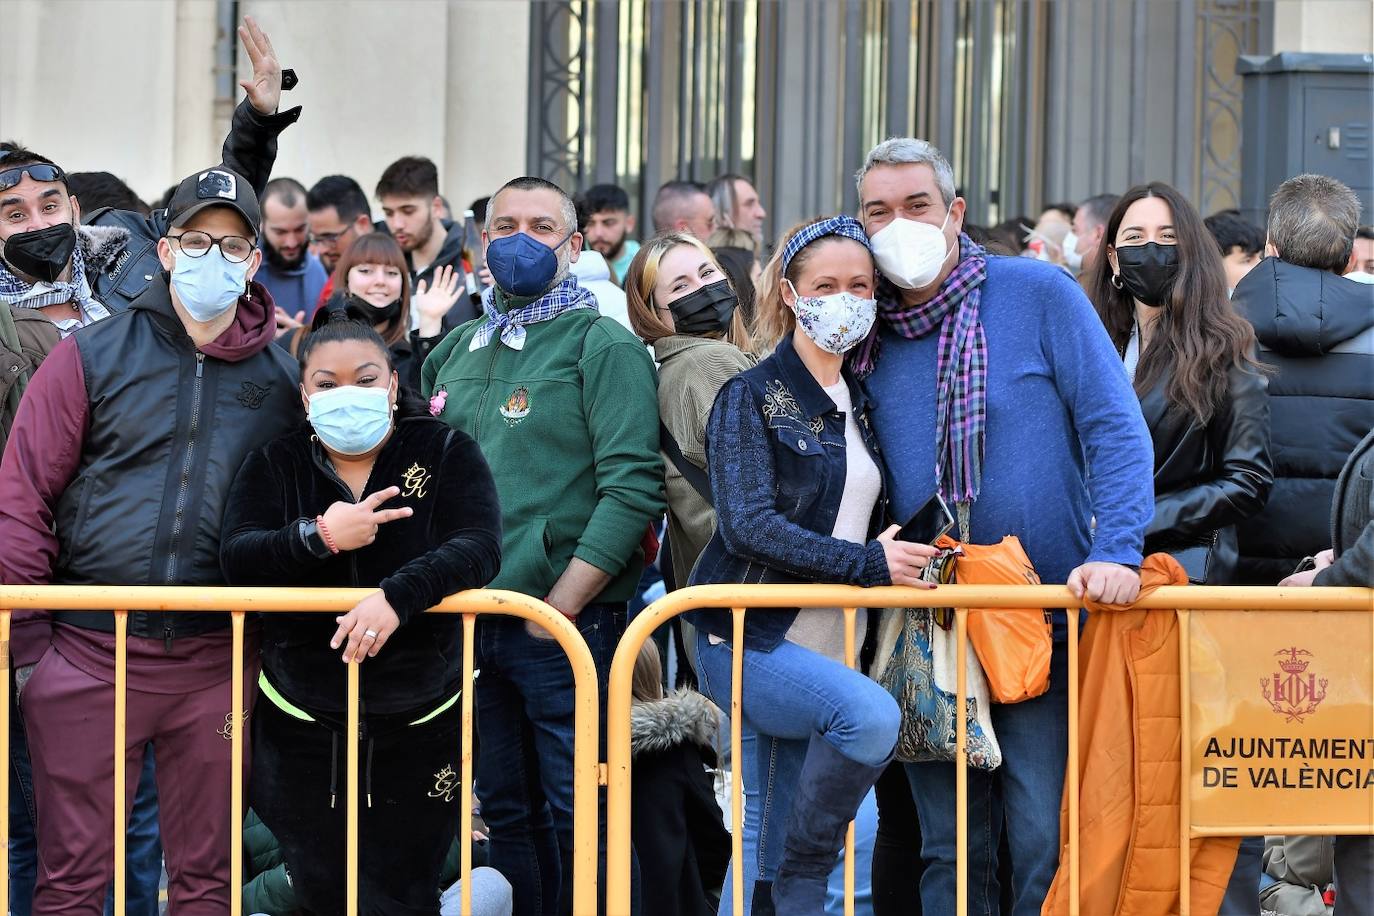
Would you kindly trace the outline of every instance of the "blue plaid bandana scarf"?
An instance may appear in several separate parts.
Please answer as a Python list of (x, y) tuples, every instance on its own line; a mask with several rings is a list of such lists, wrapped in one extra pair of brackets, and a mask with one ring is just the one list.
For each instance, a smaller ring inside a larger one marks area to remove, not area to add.
[(525, 325), (551, 320), (566, 311), (582, 308), (599, 309), (595, 294), (580, 286), (575, 278), (570, 274), (550, 291), (532, 303), (503, 312), (498, 312), (495, 306), (495, 287), (487, 289), (482, 297), (486, 318), (469, 345), (469, 352), (483, 348), (499, 333), (500, 342), (514, 350), (523, 350), (526, 338)]
[(108, 316), (108, 312), (93, 296), (86, 274), (82, 249), (79, 242), (72, 252), (70, 280), (50, 283), (32, 284), (18, 277), (4, 261), (0, 259), (0, 300), (9, 306), (36, 309), (70, 302), (74, 303), (94, 321)]
[(847, 216), (838, 216), (817, 220), (799, 231), (788, 241), (783, 252), (783, 270), (785, 271), (796, 254), (813, 242), (827, 236), (841, 236), (858, 242), (872, 252), (871, 243), (862, 226), (855, 218)]
[[(959, 262), (934, 298), (916, 306), (905, 306), (897, 289), (887, 282), (881, 283), (877, 300), (879, 319), (907, 339), (921, 339), (938, 329), (937, 370), (937, 446), (936, 469), (940, 493), (948, 502), (969, 503), (976, 499), (980, 484), (986, 425), (987, 343), (979, 314), (981, 286), (987, 277), (986, 251), (961, 233), (959, 237)], [(852, 368), (861, 379), (872, 372), (880, 352), (877, 328), (855, 351)]]

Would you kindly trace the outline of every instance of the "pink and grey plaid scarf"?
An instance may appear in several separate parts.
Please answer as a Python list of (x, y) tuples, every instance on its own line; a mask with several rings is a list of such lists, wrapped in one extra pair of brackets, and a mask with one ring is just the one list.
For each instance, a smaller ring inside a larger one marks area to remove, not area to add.
[[(980, 316), (981, 285), (987, 278), (986, 251), (960, 233), (959, 262), (933, 299), (911, 307), (901, 302), (900, 291), (886, 282), (880, 287), (877, 306), (880, 319), (904, 338), (920, 339), (939, 329), (937, 357), (937, 444), (936, 471), (941, 495), (949, 502), (971, 502), (976, 499), (980, 483), (986, 421), (987, 344)], [(852, 368), (861, 379), (873, 371), (879, 355), (879, 337), (877, 329), (855, 350)]]

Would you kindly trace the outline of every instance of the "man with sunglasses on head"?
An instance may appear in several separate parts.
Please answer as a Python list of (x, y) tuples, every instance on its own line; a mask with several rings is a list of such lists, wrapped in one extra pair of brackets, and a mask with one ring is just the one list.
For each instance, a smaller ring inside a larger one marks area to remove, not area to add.
[(94, 294), (87, 266), (93, 250), (109, 239), (107, 231), (80, 229), (80, 206), (69, 190), (65, 172), (49, 159), (11, 142), (0, 143), (0, 300), (9, 306), (40, 312), (63, 336), (111, 314)]
[[(111, 314), (93, 295), (86, 273), (87, 253), (112, 230), (79, 227), (79, 200), (69, 192), (65, 172), (50, 160), (12, 143), (0, 143), (0, 454), (3, 449), (28, 383), (45, 357), (63, 337)], [(14, 778), (9, 810), (11, 838), (9, 905), (12, 916), (30, 916), (37, 869), (32, 769), (22, 715), (11, 718), (10, 761)], [(127, 835), (126, 912), (131, 916), (157, 916), (162, 853), (157, 825), (158, 807), (151, 753), (144, 758)]]
[[(166, 234), (156, 243), (160, 270), (130, 307), (58, 343), (29, 382), (0, 465), (0, 584), (220, 585), (219, 527), (226, 493), (246, 453), (284, 433), (300, 420), (295, 365), (273, 342), (275, 327), (272, 300), (253, 276), (261, 264), (259, 204), (249, 180), (223, 165), (202, 170), (181, 181), (165, 212)], [(135, 612), (128, 615), (126, 743), (132, 773), (149, 742), (154, 749), (171, 912), (192, 916), (229, 912), (231, 849), (239, 830), (229, 819), (232, 733), (230, 640), (228, 614)], [(113, 720), (107, 713), (114, 701), (114, 619), (111, 613), (16, 612), (11, 641), (16, 684), (33, 760), (40, 871), (33, 913), (99, 915), (113, 871)], [(255, 635), (250, 631), (245, 659), (257, 659)]]

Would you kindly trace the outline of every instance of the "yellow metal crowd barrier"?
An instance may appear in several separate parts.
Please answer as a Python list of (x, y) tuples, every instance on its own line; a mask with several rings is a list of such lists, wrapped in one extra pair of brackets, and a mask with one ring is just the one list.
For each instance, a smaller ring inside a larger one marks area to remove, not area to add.
[[(844, 608), (846, 664), (854, 665), (856, 608), (954, 607), (956, 612), (957, 710), (964, 710), (967, 693), (966, 652), (969, 608), (1076, 608), (1080, 602), (1063, 586), (941, 586), (934, 590), (897, 587), (870, 588), (830, 585), (717, 585), (693, 587), (670, 593), (638, 614), (617, 648), (610, 674), (607, 723), (607, 912), (616, 916), (631, 912), (631, 755), (630, 730), (632, 673), (642, 644), (661, 624), (691, 609), (730, 608), (733, 621), (733, 646), (742, 646), (746, 608), (835, 607)], [(1255, 835), (1265, 832), (1258, 824), (1247, 830), (1214, 830), (1193, 826), (1189, 811), (1191, 760), (1189, 741), (1189, 610), (1300, 611), (1374, 611), (1374, 590), (1357, 588), (1267, 588), (1190, 586), (1160, 588), (1137, 603), (1137, 608), (1174, 610), (1179, 614), (1182, 691), (1180, 858), (1181, 914), (1189, 915), (1190, 838), (1207, 835)], [(1067, 645), (1069, 726), (1067, 775), (1070, 912), (1079, 913), (1079, 628), (1070, 625)], [(741, 826), (743, 822), (741, 761), (737, 752), (741, 738), (742, 653), (733, 652), (730, 708), (732, 847), (734, 913), (744, 913)], [(967, 913), (967, 717), (958, 714), (956, 772), (957, 850), (957, 913)], [(854, 916), (853, 826), (846, 839), (845, 872), (845, 914)], [(1290, 832), (1363, 833), (1374, 831), (1374, 813), (1368, 823)], [(1371, 612), (1366, 646), (1374, 659), (1374, 616)], [(1370, 720), (1370, 735), (1374, 738), (1374, 717)]]
[[(127, 629), (129, 611), (179, 611), (230, 612), (232, 631), (232, 756), (231, 824), (243, 824), (243, 645), (245, 617), (248, 613), (346, 612), (376, 589), (0, 586), (0, 749), (4, 770), (0, 775), (0, 863), (0, 888), (7, 888), (9, 879), (9, 794), (10, 637), (12, 610), (114, 611), (116, 656), (114, 766), (114, 899), (116, 916), (123, 916), (125, 905), (125, 717)], [(461, 705), (461, 841), (462, 914), (471, 913), (471, 832), (474, 630), (478, 615), (505, 615), (533, 621), (551, 633), (571, 661), (575, 682), (573, 907), (578, 914), (597, 912), (598, 685), (594, 662), (576, 627), (564, 616), (541, 601), (514, 592), (483, 590), (456, 594), (429, 612), (461, 613), (464, 632)], [(357, 914), (358, 757), (360, 664), (347, 666), (347, 916)], [(231, 914), (242, 910), (242, 843), (235, 831), (231, 848)]]
[[(575, 677), (574, 842), (573, 907), (577, 915), (597, 913), (597, 796), (600, 783), (608, 786), (606, 912), (616, 916), (630, 913), (631, 681), (642, 642), (661, 624), (690, 609), (722, 607), (732, 609), (734, 646), (742, 643), (746, 608), (843, 607), (846, 663), (854, 666), (856, 608), (956, 607), (957, 709), (964, 709), (967, 692), (966, 651), (968, 608), (1064, 608), (1079, 603), (1061, 586), (943, 586), (933, 590), (892, 587), (867, 589), (844, 586), (715, 586), (696, 587), (673, 592), (638, 615), (617, 647), (609, 682), (606, 771), (597, 760), (597, 675), (592, 657), (573, 624), (545, 603), (516, 593), (486, 590), (455, 594), (430, 612), (461, 613), (464, 636), (461, 747), (462, 838), (471, 836), (474, 631), (478, 615), (513, 616), (538, 623), (551, 633), (569, 657)], [(115, 912), (124, 912), (125, 736), (124, 715), (128, 612), (145, 610), (216, 611), (231, 613), (233, 722), (243, 723), (243, 637), (247, 613), (347, 612), (373, 589), (0, 586), (0, 758), (9, 766), (10, 662), (11, 610), (114, 611), (116, 624), (114, 856)], [(1189, 839), (1200, 836), (1260, 834), (1266, 825), (1220, 828), (1194, 824), (1190, 815), (1190, 611), (1374, 611), (1374, 589), (1162, 587), (1136, 605), (1141, 608), (1175, 610), (1179, 617), (1182, 702), (1180, 855), (1181, 913), (1189, 913)], [(1079, 885), (1078, 713), (1078, 630), (1068, 627), (1068, 857), (1071, 912), (1078, 913)], [(347, 678), (347, 916), (357, 913), (359, 666), (352, 664)], [(966, 719), (957, 716), (957, 913), (966, 913), (967, 871), (964, 852), (967, 844)], [(741, 760), (732, 753), (733, 897), (736, 912), (743, 912)], [(232, 774), (231, 823), (243, 824), (242, 729), (231, 729)], [(732, 749), (741, 746), (742, 654), (733, 653), (731, 710)], [(1373, 809), (1368, 823), (1306, 825), (1292, 833), (1362, 833), (1374, 831)], [(845, 913), (853, 916), (853, 826), (846, 840)], [(462, 842), (462, 913), (471, 913), (470, 844)], [(242, 844), (235, 835), (230, 851), (233, 874), (242, 876)], [(1369, 614), (1368, 642), (1356, 648), (1374, 659), (1374, 613)], [(231, 913), (241, 912), (242, 879), (231, 884)], [(0, 812), (8, 811), (8, 769), (0, 779)], [(9, 849), (9, 818), (0, 815), (0, 847)], [(0, 888), (8, 887), (8, 853), (0, 857)], [(1374, 737), (1374, 710), (1371, 706), (1370, 734)]]

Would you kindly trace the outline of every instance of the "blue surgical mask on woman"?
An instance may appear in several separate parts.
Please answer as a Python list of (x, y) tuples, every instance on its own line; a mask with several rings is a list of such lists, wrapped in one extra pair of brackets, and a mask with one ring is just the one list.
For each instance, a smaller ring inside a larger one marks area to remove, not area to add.
[(833, 354), (842, 355), (865, 339), (876, 321), (876, 300), (861, 298), (847, 291), (825, 296), (801, 296), (789, 279), (788, 283), (797, 297), (795, 306), (798, 323), (806, 335), (822, 349)]
[(390, 402), (390, 388), (350, 386), (343, 386), (309, 394), (308, 419), (317, 436), (328, 449), (341, 455), (354, 456), (365, 454), (377, 447), (391, 429), (393, 409)]
[(555, 246), (551, 247), (522, 232), (489, 241), (486, 252), (486, 264), (497, 287), (509, 295), (525, 298), (539, 296), (548, 291), (558, 274), (559, 264), (556, 251), (571, 238), (571, 232)]
[(179, 300), (192, 319), (202, 323), (212, 321), (226, 312), (246, 292), (249, 261), (234, 263), (227, 260), (217, 246), (213, 246), (200, 257), (192, 257), (184, 252), (177, 252), (171, 282)]

